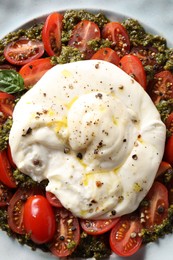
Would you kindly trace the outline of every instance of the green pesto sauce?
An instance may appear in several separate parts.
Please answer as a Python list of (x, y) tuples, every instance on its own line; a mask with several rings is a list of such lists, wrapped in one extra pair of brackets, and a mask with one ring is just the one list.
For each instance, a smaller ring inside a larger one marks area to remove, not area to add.
[(8, 144), (10, 130), (12, 126), (12, 119), (10, 118), (8, 118), (5, 122), (4, 124), (0, 125), (0, 151), (6, 149)]

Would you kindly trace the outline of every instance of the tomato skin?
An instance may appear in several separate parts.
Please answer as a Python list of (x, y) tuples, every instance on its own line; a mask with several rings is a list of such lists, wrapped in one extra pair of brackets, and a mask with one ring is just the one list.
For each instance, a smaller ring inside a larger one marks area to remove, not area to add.
[(160, 164), (159, 168), (157, 172), (156, 177), (157, 178), (161, 176), (167, 171), (173, 168), (171, 166), (168, 162), (164, 161), (162, 161)]
[(152, 230), (155, 224), (158, 225), (160, 225), (163, 221), (163, 220), (167, 218), (168, 212), (168, 208), (169, 204), (168, 199), (168, 191), (167, 189), (161, 182), (155, 181), (144, 200), (145, 201), (146, 201), (145, 205), (142, 205), (141, 203), (141, 207), (140, 209), (142, 221), (144, 228), (146, 228), (150, 230)]
[(25, 231), (23, 223), (23, 213), (24, 205), (28, 197), (32, 196), (34, 194), (40, 194), (42, 193), (41, 190), (36, 187), (32, 187), (34, 188), (19, 188), (14, 194), (9, 203), (8, 210), (8, 224), (11, 229), (16, 233), (21, 234), (25, 234)]
[(169, 115), (166, 120), (165, 123), (166, 127), (170, 132), (173, 136), (173, 112), (170, 114)]
[(114, 218), (116, 219), (99, 220), (87, 220), (81, 219), (80, 222), (82, 228), (87, 234), (94, 235), (99, 235), (104, 233), (108, 231), (115, 226), (115, 225), (119, 220), (119, 218)]
[(166, 71), (166, 70), (155, 74), (154, 76), (154, 80), (150, 81), (148, 85), (148, 93), (155, 104), (157, 104), (162, 100), (167, 100), (173, 98), (173, 75), (170, 71)]
[(7, 152), (8, 151), (4, 150), (0, 152), (0, 181), (8, 187), (11, 188), (16, 188), (16, 184), (14, 179), (12, 175), (12, 169), (7, 156)]
[(41, 195), (33, 195), (28, 198), (24, 206), (24, 211), (23, 215), (24, 227), (28, 235), (29, 233), (32, 240), (33, 241), (38, 244), (42, 244), (48, 242), (52, 239), (55, 232), (55, 218), (52, 207), (51, 207), (49, 203), (45, 197)]
[(12, 190), (8, 188), (4, 185), (1, 183), (0, 184), (0, 207), (6, 206), (8, 205), (10, 200), (13, 195)]
[(50, 204), (55, 207), (59, 208), (63, 207), (61, 203), (57, 197), (52, 193), (47, 191), (46, 193), (46, 197)]
[(173, 165), (173, 135), (170, 137), (169, 137), (167, 141), (165, 146), (165, 150), (164, 157), (167, 162), (171, 164), (172, 167)]
[(77, 24), (74, 28), (70, 39), (68, 43), (68, 45), (74, 47), (78, 49), (82, 52), (84, 53), (85, 59), (90, 59), (94, 53), (94, 49), (93, 51), (88, 45), (88, 41), (96, 39), (100, 39), (100, 30), (97, 24), (93, 22), (87, 20), (83, 20)]
[(14, 106), (14, 102), (15, 98), (13, 95), (3, 92), (0, 92), (0, 110), (4, 115), (5, 118), (9, 117), (7, 116), (12, 116)]
[(44, 51), (44, 47), (42, 42), (37, 40), (30, 40), (26, 38), (22, 38), (14, 42), (9, 43), (5, 48), (4, 51), (4, 55), (7, 61), (12, 64), (17, 65), (22, 65), (26, 64), (32, 60), (40, 58), (43, 55)]
[[(138, 218), (134, 218), (136, 217), (130, 215), (126, 215), (126, 216), (121, 217), (119, 221), (117, 223), (112, 229), (110, 235), (110, 246), (113, 252), (120, 256), (130, 256), (137, 252), (141, 246), (142, 242), (142, 239), (140, 235), (141, 229), (142, 227)], [(134, 234), (134, 237), (131, 235)]]
[[(80, 229), (78, 219), (72, 215), (73, 214), (64, 208), (55, 208), (55, 214), (57, 222), (56, 225), (56, 232), (54, 236), (53, 240), (50, 245), (50, 251), (56, 256), (61, 257), (65, 257), (71, 254), (75, 249), (79, 243), (80, 239)], [(69, 243), (72, 243), (73, 245), (72, 247), (68, 248)]]
[(62, 25), (63, 16), (59, 13), (51, 13), (47, 18), (43, 27), (42, 34), (42, 40), (44, 44), (44, 47), (49, 56), (58, 55), (60, 55), (59, 54), (61, 50), (61, 35), (63, 23)]
[(108, 22), (104, 27), (102, 31), (102, 36), (104, 39), (108, 39), (113, 42), (114, 45), (115, 43), (115, 50), (120, 57), (121, 57), (129, 53), (130, 47), (130, 40), (127, 32), (124, 26), (122, 25), (118, 22)]
[(53, 67), (53, 66), (51, 63), (50, 58), (42, 58), (40, 59), (34, 60), (30, 62), (23, 66), (22, 67), (19, 72), (19, 73), (22, 77), (24, 79), (24, 83), (26, 88), (30, 88), (32, 86), (37, 83), (37, 82), (49, 69)]
[(138, 57), (134, 56), (135, 55), (127, 54), (129, 55), (125, 55), (122, 59), (121, 57), (120, 64), (120, 66), (122, 70), (124, 70), (127, 74), (132, 76), (146, 91), (147, 80), (146, 79), (146, 74), (145, 72), (142, 64)]
[(91, 58), (91, 59), (102, 60), (103, 60), (113, 63), (113, 64), (118, 66), (119, 64), (120, 59), (116, 52), (110, 48), (102, 48), (98, 50)]

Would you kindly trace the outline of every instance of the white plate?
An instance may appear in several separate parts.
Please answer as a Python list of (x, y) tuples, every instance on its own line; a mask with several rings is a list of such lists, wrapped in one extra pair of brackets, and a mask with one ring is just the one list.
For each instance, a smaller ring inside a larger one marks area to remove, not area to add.
[[(125, 17), (112, 11), (112, 6), (116, 7), (112, 0), (104, 0), (99, 2), (97, 1), (85, 1), (75, 0), (74, 3), (71, 3), (71, 0), (63, 1), (59, 0), (57, 5), (53, 5), (50, 0), (50, 5), (45, 5), (45, 1), (43, 1), (43, 8), (38, 11), (34, 11), (27, 17), (34, 18), (40, 16), (42, 20), (44, 18), (41, 16), (52, 11), (61, 11), (67, 9), (74, 9), (79, 8), (77, 9), (85, 8), (99, 11), (103, 11), (109, 18), (111, 20), (121, 20)], [(47, 259), (52, 260), (57, 258), (47, 253), (43, 253), (41, 250), (33, 251), (27, 246), (21, 246), (18, 242), (8, 237), (4, 232), (0, 231), (0, 259), (5, 260), (12, 260), (10, 259), (17, 260), (21, 259), (24, 260), (42, 260)], [(134, 256), (127, 258), (129, 260), (162, 260), (164, 259), (169, 260), (173, 260), (173, 235), (168, 235), (163, 239), (159, 239), (159, 241), (155, 243), (151, 243), (144, 247), (139, 250)], [(8, 31), (7, 25), (4, 30), (1, 31), (0, 36), (1, 37), (10, 31), (15, 29), (22, 24), (20, 24), (17, 19)], [(115, 260), (121, 260), (125, 258), (123, 258), (113, 255), (112, 255), (110, 259)], [(24, 26), (28, 25), (26, 17), (22, 20), (24, 21)], [(145, 28), (151, 32), (155, 32), (153, 30), (145, 26)], [(106, 8), (104, 7), (106, 2)]]

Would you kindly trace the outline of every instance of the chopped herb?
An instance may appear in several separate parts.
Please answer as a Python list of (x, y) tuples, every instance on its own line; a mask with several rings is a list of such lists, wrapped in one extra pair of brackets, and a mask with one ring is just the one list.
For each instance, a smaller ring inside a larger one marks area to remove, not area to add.
[(8, 118), (5, 122), (4, 124), (0, 125), (0, 150), (3, 150), (7, 148), (8, 144), (10, 130), (12, 126), (12, 119), (10, 118)]

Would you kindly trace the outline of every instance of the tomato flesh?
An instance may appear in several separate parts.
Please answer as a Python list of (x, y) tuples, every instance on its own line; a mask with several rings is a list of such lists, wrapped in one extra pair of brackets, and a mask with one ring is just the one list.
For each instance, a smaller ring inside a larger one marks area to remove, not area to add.
[(26, 88), (29, 88), (38, 82), (38, 81), (49, 69), (53, 67), (53, 66), (51, 63), (50, 58), (44, 58), (40, 59), (34, 60), (30, 62), (23, 66), (22, 67), (19, 72), (19, 73), (22, 77), (24, 79), (24, 83)]
[(173, 112), (170, 114), (169, 115), (166, 120), (165, 123), (166, 126), (170, 133), (173, 135)]
[(47, 242), (51, 240), (52, 239), (55, 232), (55, 218), (52, 207), (50, 205), (45, 197), (41, 195), (33, 195), (28, 198), (24, 206), (23, 220), (26, 233), (29, 234), (32, 240), (33, 241), (38, 244), (42, 244)]
[(31, 60), (40, 58), (43, 55), (44, 51), (44, 47), (42, 42), (37, 40), (29, 40), (26, 38), (22, 38), (14, 42), (9, 43), (5, 48), (4, 51), (4, 55), (7, 61), (12, 64), (18, 65), (22, 65), (26, 64), (31, 61)]
[(170, 137), (169, 137), (167, 141), (165, 146), (165, 150), (164, 157), (167, 162), (171, 164), (172, 167), (173, 165), (173, 135)]
[(81, 219), (80, 222), (81, 226), (86, 233), (92, 235), (99, 235), (104, 233), (110, 230), (119, 220), (119, 218), (114, 218), (116, 219), (99, 220), (87, 220)]
[(113, 64), (118, 66), (119, 64), (120, 59), (116, 52), (110, 48), (102, 48), (96, 52), (91, 58), (92, 59), (103, 60), (113, 63)]
[(11, 198), (13, 194), (11, 190), (12, 189), (7, 188), (6, 186), (1, 183), (0, 184), (0, 207), (6, 206), (8, 205)]
[(15, 100), (14, 96), (4, 92), (0, 92), (0, 111), (3, 113), (5, 120), (8, 116), (12, 116), (12, 114), (14, 106), (14, 100)]
[(46, 193), (46, 197), (50, 204), (55, 207), (61, 208), (62, 206), (62, 205), (58, 198), (52, 193), (47, 191)]
[(62, 25), (63, 15), (62, 15), (59, 13), (53, 13), (49, 15), (46, 20), (42, 31), (42, 40), (44, 44), (44, 47), (49, 56), (58, 55), (60, 54), (61, 48), (61, 39)]
[(100, 39), (100, 30), (97, 24), (93, 22), (87, 20), (83, 20), (77, 24), (72, 32), (71, 38), (70, 39), (68, 43), (68, 45), (74, 47), (78, 49), (82, 52), (84, 53), (85, 59), (90, 59), (94, 53), (94, 49), (93, 51), (88, 44), (89, 41), (97, 39)]
[(72, 213), (63, 208), (60, 209), (56, 208), (55, 210), (56, 222), (57, 220), (56, 232), (50, 247), (51, 252), (56, 256), (60, 257), (64, 257), (70, 255), (75, 249), (79, 243), (80, 239), (80, 229), (78, 219), (72, 215)]
[(108, 22), (104, 27), (102, 31), (102, 37), (105, 39), (107, 39), (113, 42), (113, 45), (115, 45), (115, 50), (120, 57), (121, 57), (128, 53), (130, 49), (130, 40), (127, 32), (124, 26), (122, 25), (118, 22)]
[(142, 64), (138, 57), (134, 56), (135, 55), (127, 54), (129, 55), (125, 55), (122, 59), (121, 57), (120, 64), (120, 66), (122, 70), (123, 70), (129, 75), (133, 78), (145, 89), (146, 89), (147, 82), (146, 78), (146, 74), (145, 72)]
[(110, 236), (110, 245), (113, 252), (120, 256), (130, 256), (137, 252), (139, 249), (142, 243), (142, 239), (140, 235), (141, 229), (141, 225), (139, 219), (132, 216), (125, 216), (121, 218), (120, 219), (111, 231)]
[(145, 199), (146, 202), (145, 205), (141, 205), (141, 210), (140, 208), (141, 215), (141, 219), (144, 227), (150, 230), (152, 230), (155, 224), (156, 225), (160, 225), (167, 216), (168, 214), (168, 204), (169, 206), (168, 199), (168, 191), (166, 187), (161, 183), (157, 181), (156, 180), (147, 195)]

